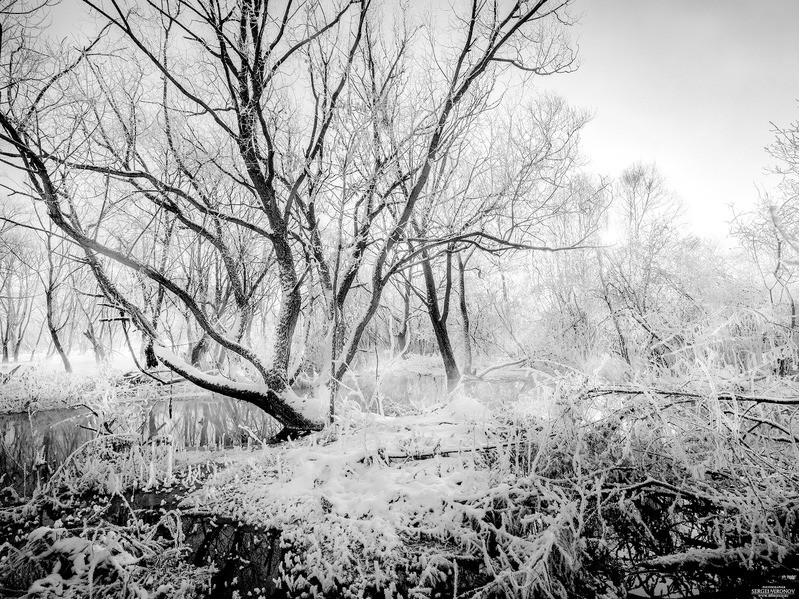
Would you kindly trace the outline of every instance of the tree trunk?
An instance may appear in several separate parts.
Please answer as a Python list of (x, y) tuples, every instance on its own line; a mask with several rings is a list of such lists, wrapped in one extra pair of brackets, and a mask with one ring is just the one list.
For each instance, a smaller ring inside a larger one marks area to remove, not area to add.
[(33, 362), (33, 361), (44, 331), (44, 324), (42, 324), (39, 330), (36, 341), (32, 348), (30, 357), (30, 361)]
[(457, 385), (460, 380), (461, 375), (457, 365), (452, 347), (450, 338), (446, 324), (440, 321), (431, 320), (439, 352), (442, 358), (447, 379), (447, 385), (448, 391), (452, 391)]
[(197, 367), (201, 365), (202, 360), (208, 351), (209, 347), (209, 337), (207, 333), (203, 333), (201, 337), (191, 350), (189, 358), (191, 365)]
[(52, 326), (48, 326), (48, 327), (54, 347), (56, 351), (59, 355), (63, 363), (66, 373), (72, 373), (72, 367), (67, 355), (62, 345), (58, 335), (58, 331)]
[(89, 340), (93, 350), (96, 364), (100, 365), (105, 362), (106, 359), (105, 352), (91, 324), (89, 322), (87, 330), (82, 334)]
[(23, 319), (18, 330), (17, 341), (14, 347), (14, 361), (19, 363), (19, 356), (21, 352), (21, 348), (25, 337), (29, 328), (33, 311), (31, 304), (26, 304)]
[(285, 379), (287, 378), (288, 369), (291, 351), (291, 344), (295, 328), (299, 317), (301, 306), (301, 299), (297, 277), (293, 259), (289, 245), (283, 237), (277, 237), (273, 243), (280, 274), (279, 278), (282, 292), (277, 325), (275, 331), (275, 338), (273, 360), (273, 370)]
[(409, 329), (411, 289), (411, 274), (410, 271), (405, 281), (403, 296), (403, 312), (401, 325), (395, 336), (395, 343), (394, 352), (395, 356), (400, 356), (405, 357), (409, 348)]
[(55, 324), (54, 313), (54, 301), (52, 287), (45, 290), (46, 310), (46, 315), (47, 325), (53, 345), (54, 350), (58, 353), (63, 363), (66, 373), (72, 373), (72, 367), (59, 337), (59, 331)]
[(144, 349), (144, 364), (145, 368), (149, 370), (157, 368), (159, 364), (153, 348), (153, 342), (154, 341), (150, 340), (146, 342)]
[(343, 332), (339, 320), (339, 313), (338, 309), (334, 309), (332, 344), (330, 367), (330, 376), (327, 384), (329, 396), (328, 423), (332, 424), (335, 420), (337, 400), (340, 387), (340, 377), (336, 375), (337, 367), (337, 360), (340, 355), (343, 338)]
[(9, 357), (10, 333), (12, 325), (10, 311), (11, 307), (9, 304), (8, 312), (6, 316), (6, 321), (5, 326), (2, 331), (2, 363), (9, 363)]
[(459, 305), (461, 316), (461, 323), (464, 347), (464, 356), (463, 371), (467, 374), (473, 374), (473, 367), (472, 363), (473, 359), (470, 331), (470, 322), (466, 300), (465, 277), (465, 263), (459, 253), (458, 258)]
[[(429, 258), (425, 253), (421, 264), (425, 280), (426, 298), (426, 305), (437, 344), (443, 363), (447, 379), (447, 385), (448, 391), (453, 390), (457, 385), (461, 377), (454, 354), (446, 322), (449, 299), (448, 286), (444, 301), (443, 310), (439, 309), (435, 282)], [(451, 271), (449, 267), (450, 256), (448, 254), (447, 286), (451, 285)]]
[(14, 328), (12, 328), (9, 335), (6, 343), (7, 347), (6, 348), (4, 357), (6, 362), (12, 361), (18, 342), (18, 340), (15, 333)]

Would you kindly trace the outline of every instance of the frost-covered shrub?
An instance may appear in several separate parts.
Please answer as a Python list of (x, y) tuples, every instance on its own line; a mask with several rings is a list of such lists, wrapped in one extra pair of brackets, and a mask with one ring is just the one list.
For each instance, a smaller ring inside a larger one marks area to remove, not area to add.
[(64, 372), (48, 372), (36, 367), (27, 367), (10, 375), (7, 381), (3, 383), (0, 404), (0, 411), (9, 413), (22, 412), (32, 409), (55, 409), (69, 407), (81, 402), (84, 398), (96, 392), (100, 383), (98, 377), (72, 375)]
[[(23, 546), (17, 549), (4, 545), (0, 554), (0, 584), (7, 589), (21, 589), (25, 598), (49, 598), (78, 599), (86, 597), (117, 599), (189, 599), (201, 596), (203, 588), (207, 586), (210, 572), (209, 568), (197, 568), (184, 563), (178, 543), (168, 543), (154, 538), (155, 528), (117, 527), (109, 524), (78, 530), (67, 530), (57, 522), (53, 527), (43, 526), (31, 532)], [(160, 524), (169, 524), (174, 531), (179, 531), (179, 522), (165, 519)]]
[(766, 576), (771, 569), (799, 557), (794, 441), (799, 438), (795, 404), (769, 404), (722, 394), (711, 384), (688, 391), (639, 387), (596, 389), (584, 379), (575, 378), (552, 383), (544, 411), (523, 400), (494, 414), (476, 400), (460, 396), (443, 409), (388, 419), (363, 413), (343, 414), (337, 428), (286, 447), (269, 447), (216, 476), (184, 505), (281, 532), (283, 586), (289, 596), (346, 597), (428, 597), (432, 595), (517, 598), (616, 597), (633, 590), (651, 592), (665, 584), (675, 592), (729, 588)]
[(71, 408), (79, 405), (100, 406), (119, 399), (136, 399), (141, 401), (156, 398), (158, 394), (158, 387), (148, 379), (134, 383), (119, 372), (112, 370), (88, 374), (78, 374), (47, 370), (39, 366), (26, 366), (12, 374), (0, 386), (0, 413), (15, 413), (31, 411)]

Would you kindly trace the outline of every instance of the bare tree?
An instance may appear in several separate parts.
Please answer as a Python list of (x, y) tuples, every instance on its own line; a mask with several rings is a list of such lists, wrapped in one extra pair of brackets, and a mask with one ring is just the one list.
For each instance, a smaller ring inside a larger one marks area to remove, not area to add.
[[(441, 285), (443, 293), (440, 299), (433, 266), (434, 258), (429, 251), (422, 252), (421, 259), (425, 287), (424, 298), (451, 390), (461, 377), (447, 324), (453, 288), (457, 285), (461, 323), (463, 328), (465, 372), (471, 373), (472, 358), (469, 337), (469, 320), (466, 304), (466, 265), (475, 251), (505, 256), (518, 251), (561, 251), (580, 248), (593, 231), (588, 229), (573, 237), (552, 235), (552, 222), (558, 217), (585, 210), (588, 206), (576, 205), (575, 187), (569, 185), (569, 178), (578, 177), (578, 135), (587, 120), (587, 114), (569, 108), (561, 98), (543, 95), (538, 101), (513, 114), (504, 124), (494, 119), (483, 124), (486, 129), (485, 143), (475, 157), (456, 146), (452, 147), (440, 166), (427, 197), (427, 206), (415, 227), (419, 244), (436, 238), (449, 240), (439, 254), (443, 261)], [(474, 148), (475, 142), (473, 135), (468, 144)], [(598, 188), (593, 195), (596, 199), (600, 196)]]
[[(98, 53), (102, 40), (89, 43), (81, 51), (26, 67), (31, 76), (12, 82), (16, 93), (3, 95), (0, 127), (8, 161), (25, 172), (31, 192), (43, 202), (53, 223), (81, 249), (104, 294), (141, 332), (154, 357), (176, 373), (205, 388), (257, 404), (290, 429), (318, 428), (333, 413), (338, 382), (349, 368), (389, 281), (421, 256), (446, 242), (425, 240), (412, 248), (406, 243), (440, 153), (469, 129), (472, 118), (496, 102), (489, 89), (503, 74), (559, 71), (574, 61), (563, 30), (568, 20), (564, 2), (510, 3), (506, 8), (475, 1), (450, 35), (460, 47), (453, 56), (424, 44), (407, 20), (393, 29), (382, 22), (375, 2), (288, 2), (280, 11), (260, 0), (246, 0), (226, 6), (202, 0), (138, 4), (134, 7), (85, 1), (110, 28), (104, 31), (112, 52)], [(304, 301), (304, 283), (312, 271), (324, 309), (327, 365), (314, 387), (327, 387), (327, 397), (301, 397), (292, 392), (291, 358)], [(165, 301), (182, 308), (219, 350), (252, 367), (255, 383), (240, 382), (202, 372), (175, 353), (162, 327)], [(201, 243), (216, 256), (213, 292), (216, 307), (195, 293), (204, 288), (172, 276), (180, 254)], [(268, 265), (279, 286), (277, 306), (261, 339), (247, 340)], [(5, 70), (13, 73), (20, 48), (31, 48), (23, 32), (14, 46), (2, 48)], [(419, 69), (415, 60), (423, 53), (438, 62), (438, 72)], [(423, 105), (418, 102), (420, 88), (429, 90)], [(258, 349), (268, 345), (268, 361)], [(262, 266), (250, 269), (254, 255)]]
[(624, 170), (614, 188), (614, 216), (610, 225), (616, 232), (618, 243), (613, 247), (601, 251), (599, 257), (600, 288), (599, 293), (607, 307), (618, 339), (619, 353), (629, 364), (631, 360), (630, 347), (636, 345), (647, 348), (646, 357), (662, 364), (664, 356), (677, 350), (682, 343), (679, 331), (669, 325), (668, 313), (677, 314), (670, 302), (673, 297), (685, 296), (679, 276), (675, 276), (670, 264), (675, 251), (688, 240), (678, 233), (679, 204), (667, 188), (664, 179), (654, 165), (645, 165), (638, 163)]
[(0, 345), (2, 349), (2, 362), (19, 361), (19, 354), (35, 308), (35, 301), (37, 292), (35, 284), (35, 270), (32, 266), (38, 249), (20, 236), (19, 231), (9, 227), (0, 233)]

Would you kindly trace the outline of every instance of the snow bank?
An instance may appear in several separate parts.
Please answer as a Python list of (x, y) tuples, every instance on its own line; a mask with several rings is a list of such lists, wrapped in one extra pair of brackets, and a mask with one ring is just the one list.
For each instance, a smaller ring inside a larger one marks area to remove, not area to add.
[(449, 417), (456, 421), (473, 422), (490, 422), (494, 418), (492, 413), (483, 403), (476, 399), (465, 395), (455, 396), (455, 398), (437, 411), (436, 413)]
[[(478, 401), (460, 397), (435, 413), (400, 417), (381, 417), (345, 409), (334, 437), (329, 430), (289, 446), (263, 448), (246, 461), (220, 472), (201, 489), (185, 499), (181, 507), (197, 512), (232, 518), (254, 526), (282, 531), (282, 545), (287, 549), (283, 565), (284, 581), (290, 588), (300, 589), (313, 579), (322, 591), (345, 587), (354, 596), (370, 588), (392, 590), (399, 571), (411, 576), (409, 585), (427, 585), (440, 574), (435, 555), (465, 550), (466, 539), (453, 539), (453, 532), (468, 518), (483, 518), (485, 509), (476, 508), (470, 502), (490, 489), (489, 472), (476, 466), (476, 454), (492, 442), (492, 433), (484, 424), (489, 413)], [(416, 548), (409, 552), (409, 542)]]

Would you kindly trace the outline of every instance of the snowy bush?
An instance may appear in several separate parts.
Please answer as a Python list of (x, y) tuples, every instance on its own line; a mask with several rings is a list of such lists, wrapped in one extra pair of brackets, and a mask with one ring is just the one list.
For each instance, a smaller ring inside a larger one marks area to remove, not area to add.
[[(12, 548), (7, 544), (2, 547), (0, 566), (0, 580), (5, 588), (28, 588), (23, 596), (30, 599), (56, 597), (67, 599), (88, 597), (122, 599), (188, 599), (199, 596), (209, 577), (209, 568), (193, 568), (182, 561), (178, 542), (170, 544), (154, 538), (156, 528), (120, 527), (107, 524), (70, 531), (57, 522), (53, 527), (43, 526), (30, 533), (25, 544), (19, 549)], [(172, 517), (165, 517), (159, 524), (169, 526), (179, 540), (179, 522)]]
[(791, 403), (770, 405), (716, 393), (710, 387), (699, 393), (648, 388), (597, 389), (576, 378), (552, 389), (549, 415), (535, 414), (521, 403), (496, 415), (474, 400), (462, 396), (439, 411), (386, 419), (355, 411), (345, 416), (336, 429), (286, 447), (265, 449), (252, 459), (221, 472), (183, 505), (200, 513), (222, 515), (281, 532), (283, 586), (291, 596), (358, 597), (430, 597), (432, 592), (485, 597), (615, 597), (632, 590), (651, 592), (665, 585), (674, 591), (731, 587), (756, 578), (799, 553), (795, 468), (797, 432), (789, 417), (796, 412)]
[(132, 385), (118, 372), (111, 370), (100, 373), (74, 374), (63, 372), (46, 370), (40, 366), (25, 367), (13, 373), (0, 387), (0, 413), (12, 413), (69, 408), (88, 404), (92, 406), (118, 400), (127, 399), (145, 400), (157, 397), (157, 387), (149, 383)]

